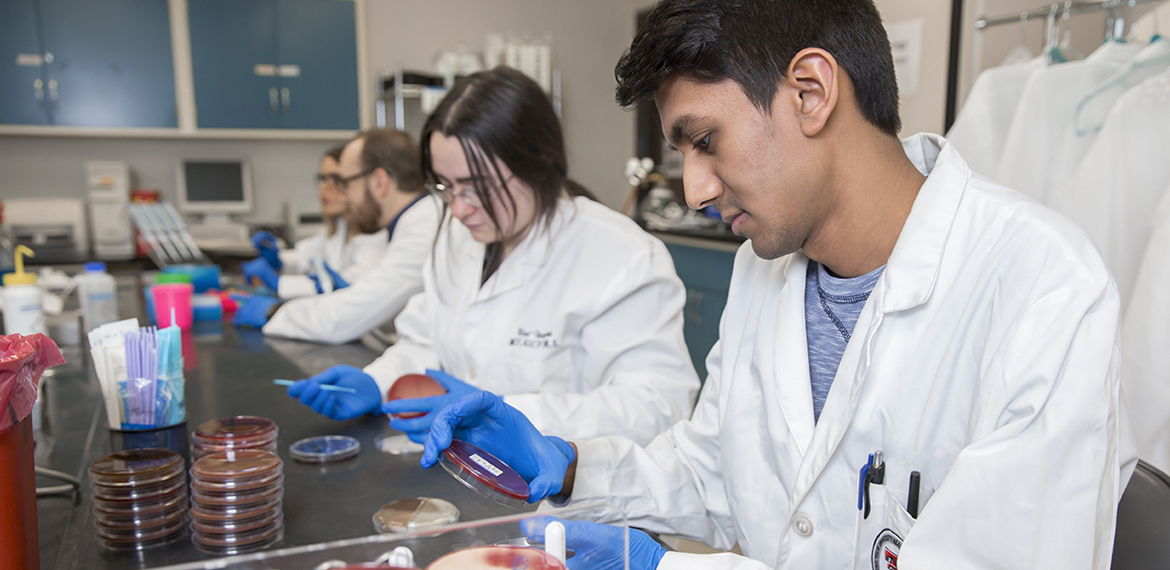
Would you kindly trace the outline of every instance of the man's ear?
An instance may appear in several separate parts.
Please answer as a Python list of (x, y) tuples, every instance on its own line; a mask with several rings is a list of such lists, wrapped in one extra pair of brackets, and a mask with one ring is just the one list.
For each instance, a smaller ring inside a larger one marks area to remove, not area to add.
[(370, 175), (370, 191), (373, 197), (379, 201), (383, 199), (393, 190), (397, 189), (396, 181), (383, 168), (376, 168)]
[(792, 104), (796, 107), (796, 114), (800, 121), (802, 133), (806, 136), (814, 136), (822, 131), (837, 104), (841, 85), (838, 79), (839, 66), (834, 57), (825, 50), (818, 48), (806, 48), (795, 55), (790, 63), (785, 83), (793, 92)]

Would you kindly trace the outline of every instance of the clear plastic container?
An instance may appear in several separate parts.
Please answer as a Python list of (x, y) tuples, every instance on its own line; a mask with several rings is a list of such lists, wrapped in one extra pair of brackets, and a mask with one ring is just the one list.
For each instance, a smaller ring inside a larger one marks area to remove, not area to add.
[(115, 280), (106, 270), (106, 265), (103, 261), (84, 263), (84, 273), (77, 276), (79, 297), (83, 320), (83, 324), (86, 331), (90, 331), (104, 324), (118, 321), (117, 286)]

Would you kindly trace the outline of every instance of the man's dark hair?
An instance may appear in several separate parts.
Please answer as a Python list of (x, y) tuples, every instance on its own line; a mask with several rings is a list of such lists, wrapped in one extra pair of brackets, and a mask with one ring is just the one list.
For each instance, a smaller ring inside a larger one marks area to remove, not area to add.
[(423, 191), (425, 186), (420, 164), (419, 148), (410, 135), (390, 129), (376, 128), (365, 131), (358, 136), (364, 140), (360, 157), (361, 166), (363, 171), (381, 168), (396, 182), (399, 190), (408, 193), (418, 193)]
[(879, 14), (872, 0), (661, 0), (648, 15), (615, 70), (618, 102), (625, 107), (650, 99), (666, 80), (675, 75), (710, 84), (729, 78), (739, 84), (748, 98), (763, 112), (770, 112), (771, 104), (794, 55), (811, 46), (830, 52), (853, 82), (857, 103), (866, 119), (886, 133), (895, 136), (900, 129), (897, 85), (889, 42)]

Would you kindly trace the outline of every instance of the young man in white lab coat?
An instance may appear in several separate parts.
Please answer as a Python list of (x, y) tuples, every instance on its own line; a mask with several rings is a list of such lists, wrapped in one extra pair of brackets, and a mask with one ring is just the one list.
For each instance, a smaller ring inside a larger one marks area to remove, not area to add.
[[(690, 207), (715, 206), (737, 233), (751, 239), (737, 254), (719, 340), (706, 361), (710, 372), (693, 415), (643, 447), (619, 436), (574, 442), (540, 436), (523, 415), (488, 393), (468, 394), (436, 417), (421, 463), (433, 466), (454, 435), (498, 455), (530, 480), (533, 497), (580, 503), (603, 498), (623, 512), (631, 525), (694, 538), (725, 550), (738, 542), (744, 556), (667, 553), (642, 533), (630, 534), (630, 568), (1022, 568), (1108, 568), (1118, 501), (1135, 459), (1122, 446), (1116, 351), (1118, 295), (1094, 248), (1073, 224), (1009, 189), (975, 177), (954, 149), (934, 134), (898, 141), (897, 91), (888, 41), (872, 0), (663, 0), (652, 12), (616, 69), (622, 105), (653, 97), (670, 143), (684, 153), (684, 186)], [(621, 557), (621, 535), (611, 526), (570, 521), (566, 537), (580, 567)]]
[(346, 220), (364, 231), (374, 227), (384, 227), (389, 235), (389, 242), (377, 263), (352, 284), (327, 294), (296, 299), (280, 304), (270, 300), (264, 307), (251, 307), (255, 299), (243, 305), (235, 322), (260, 328), (267, 335), (333, 344), (349, 342), (392, 319), (402, 310), (408, 299), (422, 289), (422, 266), (430, 252), (439, 222), (440, 205), (424, 188), (418, 146), (409, 135), (386, 129), (373, 129), (363, 133), (346, 145), (341, 155), (338, 174), (347, 203)]

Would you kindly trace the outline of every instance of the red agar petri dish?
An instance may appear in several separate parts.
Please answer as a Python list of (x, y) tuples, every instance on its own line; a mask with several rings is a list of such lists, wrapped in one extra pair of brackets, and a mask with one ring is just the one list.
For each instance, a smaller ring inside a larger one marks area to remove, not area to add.
[[(436, 380), (431, 377), (421, 374), (408, 374), (398, 378), (387, 392), (387, 401), (428, 397), (446, 394), (447, 390)], [(398, 419), (409, 419), (425, 416), (425, 412), (407, 412), (391, 415)]]
[(93, 463), (89, 470), (91, 481), (107, 486), (122, 487), (132, 487), (153, 484), (174, 477), (176, 472), (182, 472), (182, 459), (176, 452), (162, 449), (138, 449), (121, 451), (102, 457)]
[(251, 518), (272, 510), (281, 510), (282, 496), (276, 495), (271, 497), (250, 503), (231, 503), (223, 505), (207, 505), (194, 502), (191, 507), (192, 516), (201, 520), (210, 521), (231, 521)]
[(484, 546), (459, 550), (440, 557), (428, 566), (426, 570), (456, 570), (507, 569), (524, 568), (528, 570), (565, 570), (565, 565), (553, 556), (539, 549), (513, 546)]
[(522, 477), (504, 462), (476, 446), (460, 440), (453, 440), (450, 446), (444, 451), (441, 462), (444, 469), (467, 487), (503, 505), (519, 508), (525, 505), (530, 494), (528, 486)]
[(207, 521), (197, 518), (192, 519), (191, 529), (205, 535), (236, 534), (249, 532), (268, 527), (282, 518), (282, 512), (278, 509), (264, 512), (252, 517), (244, 519), (224, 521)]
[(259, 477), (281, 469), (282, 463), (278, 456), (270, 452), (261, 450), (240, 450), (218, 452), (202, 457), (194, 463), (191, 470), (193, 478), (218, 481), (237, 480), (241, 478)]
[(271, 437), (271, 433), (278, 431), (275, 422), (269, 419), (255, 416), (236, 416), (210, 420), (200, 424), (192, 435), (196, 441), (205, 442), (219, 442), (240, 440), (257, 439), (263, 440)]

